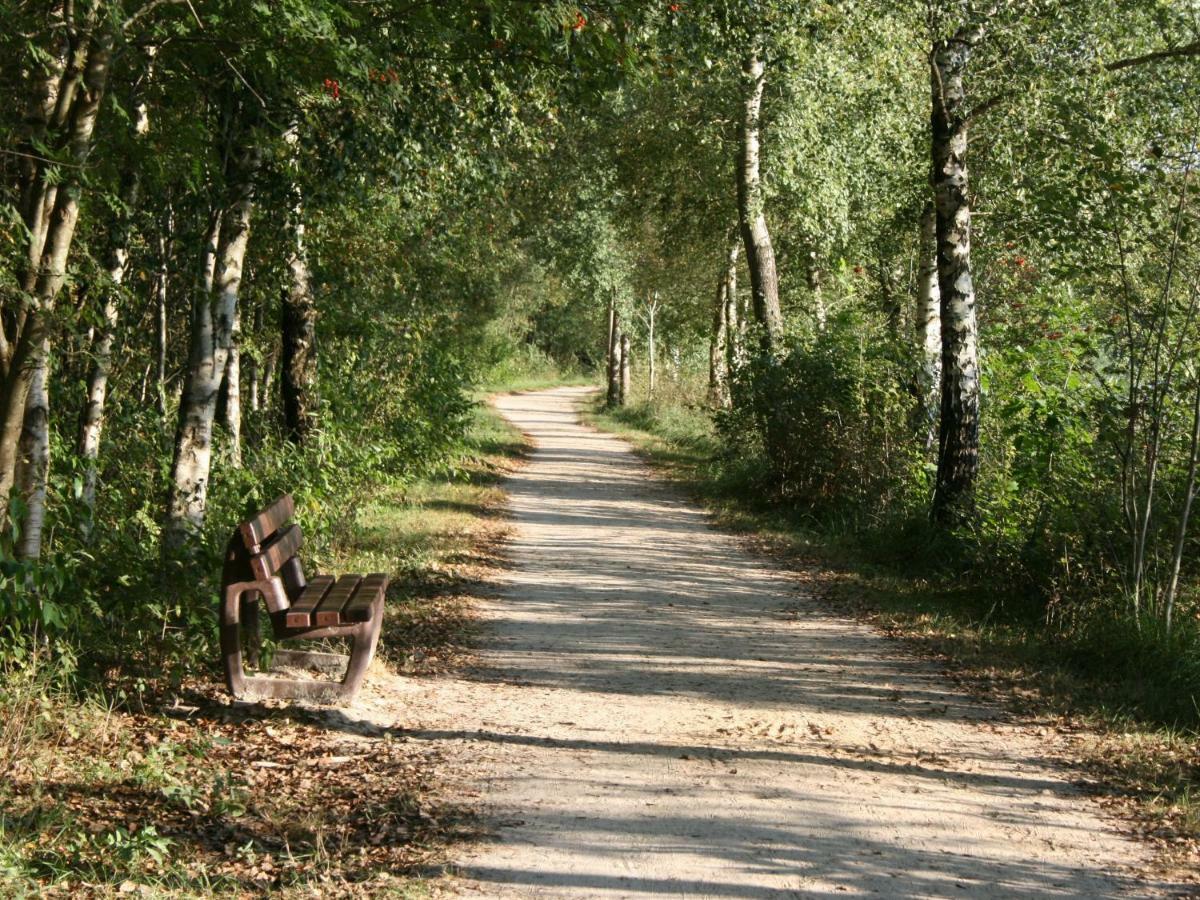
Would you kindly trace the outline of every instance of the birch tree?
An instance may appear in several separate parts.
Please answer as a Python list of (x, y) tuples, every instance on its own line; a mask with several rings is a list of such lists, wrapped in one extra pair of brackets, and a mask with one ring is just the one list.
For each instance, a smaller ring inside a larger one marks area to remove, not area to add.
[(779, 282), (774, 253), (765, 215), (761, 175), (761, 121), (763, 94), (766, 78), (766, 67), (757, 49), (747, 55), (743, 65), (744, 96), (740, 136), (740, 163), (738, 168), (737, 189), (740, 228), (750, 277), (752, 303), (756, 319), (760, 327), (763, 351), (772, 354), (780, 351), (783, 332), (783, 321), (779, 295)]
[(953, 522), (970, 513), (973, 504), (972, 495), (979, 464), (980, 372), (974, 286), (971, 265), (971, 211), (967, 162), (967, 144), (970, 115), (966, 86), (972, 52), (983, 36), (984, 24), (969, 17), (947, 37), (936, 39), (930, 52), (932, 178), (934, 197), (941, 333), (942, 337), (941, 396), (936, 484), (933, 501), (933, 517), (940, 522)]
[[(172, 551), (184, 546), (203, 526), (212, 464), (214, 423), (219, 389), (225, 373), (254, 208), (255, 182), (261, 163), (261, 150), (253, 133), (249, 129), (235, 136), (228, 172), (229, 201), (211, 217), (201, 263), (201, 272), (193, 298), (188, 364), (180, 399), (164, 529), (164, 547)], [(230, 127), (245, 127), (245, 123), (234, 123)]]

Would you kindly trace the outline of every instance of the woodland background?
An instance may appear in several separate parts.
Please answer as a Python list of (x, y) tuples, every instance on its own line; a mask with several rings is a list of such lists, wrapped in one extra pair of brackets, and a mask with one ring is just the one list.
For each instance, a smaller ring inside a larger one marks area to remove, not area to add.
[(1077, 671), (1106, 679), (1109, 711), (1191, 734), (1200, 722), (1200, 556), (1192, 520), (1200, 455), (1200, 238), (1195, 179), (1200, 105), (1200, 9), (1185, 0), (845, 2), (472, 2), (0, 0), (0, 360), (0, 694), (15, 704), (28, 685), (125, 701), (211, 670), (219, 557), (232, 524), (286, 489), (296, 494), (314, 567), (321, 568), (361, 498), (380, 486), (459, 478), (468, 467), (481, 392), (577, 377), (609, 382), (610, 423), (656, 434), (695, 461), (691, 477), (714, 497), (782, 517), (820, 551), (936, 591), (951, 617), (966, 592), (973, 622), (1015, 622)]

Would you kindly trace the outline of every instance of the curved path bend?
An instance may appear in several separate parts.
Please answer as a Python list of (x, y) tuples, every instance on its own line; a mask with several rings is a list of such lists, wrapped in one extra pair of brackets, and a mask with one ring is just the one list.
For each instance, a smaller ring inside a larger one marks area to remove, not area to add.
[(704, 512), (650, 474), (625, 442), (580, 425), (577, 410), (585, 389), (557, 389), (495, 398), (497, 408), (537, 443), (531, 460), (507, 482), (514, 525), (509, 567), (484, 603), (486, 637), (479, 671), (414, 687), (408, 714), (419, 738), (447, 742), (462, 764), (461, 789), (482, 799), (492, 837), (469, 852), (446, 889), (469, 896), (552, 898), (779, 898), (875, 894), (891, 897), (1107, 897), (1160, 895), (1167, 889), (1136, 878), (1146, 861), (1143, 848), (1119, 835), (1053, 761), (1049, 745), (953, 688), (931, 663), (907, 656), (897, 644), (805, 597), (801, 584), (708, 525)]

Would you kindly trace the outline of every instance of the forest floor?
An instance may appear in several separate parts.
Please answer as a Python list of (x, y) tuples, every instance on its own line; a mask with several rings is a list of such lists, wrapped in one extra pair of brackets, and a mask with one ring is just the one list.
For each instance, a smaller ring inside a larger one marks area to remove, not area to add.
[(442, 790), (446, 759), (440, 747), (404, 735), (405, 697), (421, 679), (463, 666), (475, 633), (474, 584), (490, 576), (508, 529), (499, 482), (524, 452), (525, 439), (488, 410), (479, 410), (454, 476), (375, 486), (325, 553), (331, 571), (386, 571), (392, 574), (380, 653), (357, 700), (340, 710), (279, 702), (234, 703), (212, 677), (194, 676), (178, 687), (151, 685), (143, 694), (118, 702), (111, 693), (92, 701), (48, 692), (35, 678), (24, 686), (0, 680), (0, 897), (427, 897), (429, 874), (443, 870), (448, 845), (472, 834), (471, 799)]
[(1024, 725), (997, 705), (969, 695), (939, 666), (814, 598), (802, 573), (790, 573), (712, 526), (704, 511), (652, 475), (624, 441), (579, 424), (579, 407), (588, 390), (568, 388), (496, 398), (496, 406), (536, 444), (528, 463), (506, 481), (512, 529), (506, 565), (482, 602), (482, 648), (475, 666), (407, 689), (404, 736), (447, 755), (450, 794), (484, 799), (483, 839), (459, 851), (457, 872), (433, 890), (491, 897), (785, 897), (840, 892), (897, 896), (1133, 896), (1183, 893), (1187, 888), (1150, 875), (1150, 852), (1102, 810), (1071, 763), (1072, 744), (1057, 733)]

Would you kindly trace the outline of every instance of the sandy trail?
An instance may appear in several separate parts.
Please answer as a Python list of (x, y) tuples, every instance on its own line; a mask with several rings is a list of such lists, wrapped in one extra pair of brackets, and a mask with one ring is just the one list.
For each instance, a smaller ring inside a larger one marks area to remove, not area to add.
[(508, 486), (515, 526), (510, 569), (485, 604), (488, 635), (478, 673), (422, 683), (407, 696), (409, 725), (420, 739), (442, 741), (462, 763), (462, 789), (481, 794), (495, 838), (469, 851), (449, 889), (472, 897), (671, 897), (772, 898), (873, 893), (896, 897), (1105, 897), (1159, 894), (1166, 890), (1128, 875), (1145, 865), (1144, 849), (1116, 833), (1049, 759), (1047, 745), (951, 687), (930, 663), (906, 657), (895, 644), (803, 597), (796, 582), (708, 526), (703, 512), (651, 476), (624, 442), (578, 424), (579, 388), (497, 398), (499, 411), (535, 438), (537, 450)]

